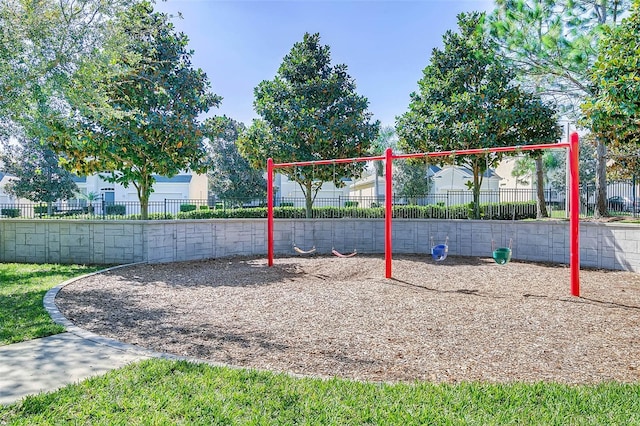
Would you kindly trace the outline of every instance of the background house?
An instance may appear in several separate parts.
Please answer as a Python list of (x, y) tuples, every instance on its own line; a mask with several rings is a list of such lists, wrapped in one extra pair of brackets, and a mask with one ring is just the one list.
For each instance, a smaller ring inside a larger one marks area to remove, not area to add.
[[(182, 172), (172, 177), (153, 175), (156, 180), (153, 186), (154, 191), (150, 194), (149, 213), (160, 213), (167, 212), (167, 201), (171, 206), (170, 212), (175, 213), (179, 210), (179, 206), (184, 203), (208, 205), (208, 180), (206, 175), (187, 172)], [(126, 206), (126, 214), (139, 214), (139, 201), (136, 189), (131, 183), (127, 188), (120, 184), (107, 182), (100, 173), (88, 176), (78, 177), (74, 180), (78, 186), (80, 194), (77, 199), (70, 200), (66, 203), (69, 208), (85, 207), (91, 203), (95, 208), (95, 213), (100, 214), (103, 200), (107, 204), (120, 204)], [(96, 200), (89, 201), (89, 197)], [(87, 196), (93, 193), (93, 197)]]
[[(431, 179), (431, 188), (429, 194), (416, 200), (417, 204), (424, 205), (442, 202), (448, 205), (467, 203), (472, 201), (473, 195), (466, 183), (473, 181), (473, 174), (471, 170), (462, 167), (452, 166), (441, 168), (430, 164), (427, 174)], [(376, 176), (371, 167), (361, 178), (354, 181), (350, 188), (350, 197), (355, 200), (361, 199), (361, 205), (368, 208), (372, 202), (379, 204), (384, 204), (386, 183), (384, 176)], [(481, 189), (484, 193), (480, 202), (497, 202), (499, 197), (498, 192), (501, 177), (492, 168), (485, 173)], [(400, 204), (408, 201), (396, 196), (393, 203)], [(397, 193), (396, 187), (393, 193)]]
[[(305, 207), (305, 196), (300, 186), (297, 182), (291, 180), (286, 176), (282, 174), (276, 174), (274, 177), (274, 184), (277, 189), (275, 193), (275, 204), (280, 205), (283, 203), (292, 203), (296, 207)], [(345, 178), (342, 180), (345, 184), (342, 188), (338, 188), (331, 182), (324, 182), (316, 197), (316, 201), (313, 206), (320, 207), (326, 205), (337, 206), (339, 205), (344, 206), (344, 202), (349, 201), (351, 179)]]
[(0, 171), (0, 206), (5, 207), (12, 207), (11, 204), (32, 204), (29, 200), (18, 198), (12, 195), (5, 192), (5, 187), (12, 179), (18, 179), (14, 176), (9, 175), (4, 172)]
[[(444, 202), (448, 205), (452, 205), (469, 203), (473, 201), (473, 195), (470, 185), (473, 181), (473, 172), (468, 168), (457, 166), (449, 166), (441, 169), (436, 173), (432, 177), (433, 184), (431, 194), (436, 202)], [(499, 192), (501, 177), (492, 169), (488, 169), (483, 176), (481, 187), (481, 203), (500, 201)]]
[(0, 171), (0, 204), (11, 203), (9, 202), (14, 202), (13, 197), (6, 193), (4, 190), (5, 185), (7, 184), (10, 178), (10, 177), (3, 172)]

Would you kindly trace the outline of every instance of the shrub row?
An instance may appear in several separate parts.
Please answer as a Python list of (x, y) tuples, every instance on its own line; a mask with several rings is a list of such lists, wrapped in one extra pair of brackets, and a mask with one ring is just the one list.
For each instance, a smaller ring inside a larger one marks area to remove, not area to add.
[[(256, 207), (229, 209), (211, 208), (205, 206), (198, 206), (190, 204), (183, 204), (178, 214), (149, 213), (149, 220), (187, 219), (262, 218), (267, 218), (267, 207)], [(473, 203), (453, 206), (435, 205), (420, 206), (414, 205), (397, 205), (393, 207), (393, 217), (400, 219), (466, 219), (472, 218), (473, 210)], [(509, 220), (514, 219), (518, 220), (536, 218), (536, 202), (502, 203), (489, 203), (480, 205), (481, 218), (488, 220)], [(382, 207), (361, 208), (355, 205), (351, 207), (317, 207), (313, 209), (313, 218), (384, 218), (386, 210)], [(306, 218), (306, 211), (304, 207), (283, 206), (274, 208), (274, 218)], [(126, 205), (105, 205), (105, 214), (109, 216), (124, 216), (126, 212)], [(4, 217), (19, 217), (21, 213), (20, 209), (12, 208), (3, 208), (0, 212)], [(73, 216), (89, 213), (86, 207), (56, 214), (56, 216)], [(124, 219), (138, 220), (142, 218), (139, 214), (122, 217)]]
[(0, 215), (12, 218), (16, 218), (21, 216), (21, 210), (18, 208), (2, 208), (0, 211)]
[[(436, 219), (469, 219), (473, 213), (473, 204), (468, 204), (454, 206), (432, 205), (423, 206), (411, 205), (393, 207), (393, 217), (411, 219), (415, 218)], [(481, 218), (487, 220), (510, 220), (514, 218), (518, 220), (536, 218), (536, 202), (517, 202), (515, 203), (489, 203), (480, 205)], [(266, 207), (254, 207), (222, 210), (218, 209), (198, 210), (178, 213), (176, 217), (180, 219), (248, 218), (267, 218), (267, 211)], [(381, 207), (364, 208), (358, 207), (318, 207), (313, 209), (313, 218), (384, 218), (385, 209)], [(306, 210), (302, 207), (287, 207), (274, 207), (274, 218), (306, 218)], [(163, 218), (170, 218), (164, 215), (159, 215)]]

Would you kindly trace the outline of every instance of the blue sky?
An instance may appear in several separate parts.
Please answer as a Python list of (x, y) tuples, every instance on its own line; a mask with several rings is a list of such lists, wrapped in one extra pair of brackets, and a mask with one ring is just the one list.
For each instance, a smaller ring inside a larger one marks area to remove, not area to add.
[(183, 19), (174, 19), (175, 27), (189, 36), (190, 48), (194, 50), (193, 64), (206, 72), (212, 83), (213, 91), (224, 98), (220, 107), (212, 109), (208, 115), (225, 115), (248, 124), (257, 116), (253, 109), (253, 90), (261, 81), (273, 79), (282, 60), (296, 42), (301, 41), (305, 32), (320, 33), (322, 44), (331, 46), (332, 64), (345, 63), (349, 73), (355, 79), (358, 93), (369, 99), (369, 111), (384, 125), (394, 125), (396, 116), (407, 110), (411, 92), (415, 91), (423, 70), (428, 64), (432, 49), (442, 46), (442, 36), (448, 29), (457, 30), (456, 16), (461, 12), (493, 10), (493, 0), (418, 0), (414, 1), (316, 0), (280, 1), (158, 0), (155, 9), (173, 14), (182, 13)]

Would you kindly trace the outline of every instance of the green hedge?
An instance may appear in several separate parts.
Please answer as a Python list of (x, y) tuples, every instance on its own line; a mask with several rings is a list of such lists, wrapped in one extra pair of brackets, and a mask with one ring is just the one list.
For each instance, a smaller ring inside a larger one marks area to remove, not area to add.
[[(34, 213), (37, 214), (47, 214), (48, 212), (48, 206), (46, 205), (41, 205), (37, 206), (34, 206)], [(56, 213), (57, 211), (57, 206), (51, 206), (51, 209), (52, 213)]]
[(180, 207), (180, 212), (186, 212), (193, 211), (197, 209), (197, 206), (194, 204), (181, 204)]
[[(464, 204), (455, 206), (433, 205), (421, 206), (413, 205), (393, 206), (393, 217), (411, 219), (469, 219), (473, 214), (473, 204)], [(515, 211), (515, 219), (519, 220), (536, 218), (536, 203), (532, 202), (502, 203), (492, 203), (480, 205), (481, 218), (487, 220), (512, 220)], [(267, 210), (264, 206), (253, 208), (244, 208), (220, 210), (198, 210), (186, 212), (182, 212), (177, 215), (177, 219), (248, 218), (267, 218)], [(383, 207), (362, 208), (358, 207), (318, 207), (313, 209), (313, 218), (384, 218), (385, 211)], [(306, 211), (304, 207), (274, 207), (274, 218), (306, 218)]]
[(20, 217), (21, 215), (21, 210), (18, 208), (1, 208), (0, 213), (4, 216), (6, 216), (12, 218)]
[[(267, 219), (267, 207), (259, 207), (228, 209), (209, 208), (183, 204), (178, 214), (150, 213), (149, 220), (194, 219), (217, 219), (250, 218)], [(473, 205), (470, 203), (446, 207), (442, 204), (422, 206), (414, 205), (399, 205), (393, 206), (393, 217), (399, 219), (469, 219), (473, 212)], [(515, 214), (515, 220), (532, 219), (536, 217), (536, 201), (529, 202), (480, 204), (481, 219), (490, 220), (511, 220)], [(381, 219), (385, 217), (385, 207), (373, 207), (367, 208), (352, 206), (350, 207), (317, 207), (313, 209), (313, 218), (354, 218)], [(304, 207), (274, 207), (274, 218), (306, 218), (306, 211)], [(105, 205), (105, 214), (111, 216), (124, 216), (126, 212), (126, 205)], [(20, 209), (6, 209), (2, 209), (2, 215), (12, 217), (20, 217)], [(127, 219), (138, 220), (142, 217), (138, 214), (126, 216)], [(75, 210), (67, 213), (76, 215), (85, 211)], [(193, 210), (189, 207), (183, 209), (183, 206), (194, 206)]]
[(110, 204), (105, 206), (105, 214), (108, 215), (125, 215), (126, 213), (126, 206), (124, 205), (115, 204), (113, 205)]

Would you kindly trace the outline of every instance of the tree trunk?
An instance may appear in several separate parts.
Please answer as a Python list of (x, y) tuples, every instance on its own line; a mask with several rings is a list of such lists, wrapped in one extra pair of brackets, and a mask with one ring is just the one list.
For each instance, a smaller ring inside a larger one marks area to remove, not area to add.
[(313, 212), (312, 207), (313, 209), (312, 187), (313, 182), (312, 181), (308, 181), (306, 182), (305, 183), (305, 200), (306, 214), (306, 218), (308, 219), (312, 218)]
[(374, 184), (374, 193), (376, 206), (379, 206), (379, 176), (383, 175), (379, 172), (379, 168), (376, 163), (375, 165), (374, 163), (374, 173), (375, 177)]
[(594, 214), (594, 218), (601, 218), (609, 216), (607, 202), (606, 173), (607, 150), (603, 140), (598, 138), (596, 148), (597, 159), (596, 168), (596, 183), (595, 187), (596, 195)]
[(135, 186), (137, 190), (138, 194), (138, 198), (140, 203), (141, 219), (146, 221), (148, 218), (148, 208), (150, 188), (146, 181)]
[(479, 165), (474, 160), (473, 167), (473, 173), (474, 177), (473, 188), (473, 219), (480, 219), (480, 207), (479, 203), (480, 199), (480, 192), (482, 181), (480, 177), (480, 173), (481, 171)]
[(540, 155), (535, 158), (536, 170), (537, 199), (537, 212), (536, 216), (538, 219), (543, 218), (549, 217), (546, 207), (546, 203), (544, 191), (544, 168), (542, 155)]
[(141, 219), (143, 220), (147, 220), (148, 218), (148, 213), (149, 195), (146, 193), (141, 193), (139, 200), (140, 200)]

